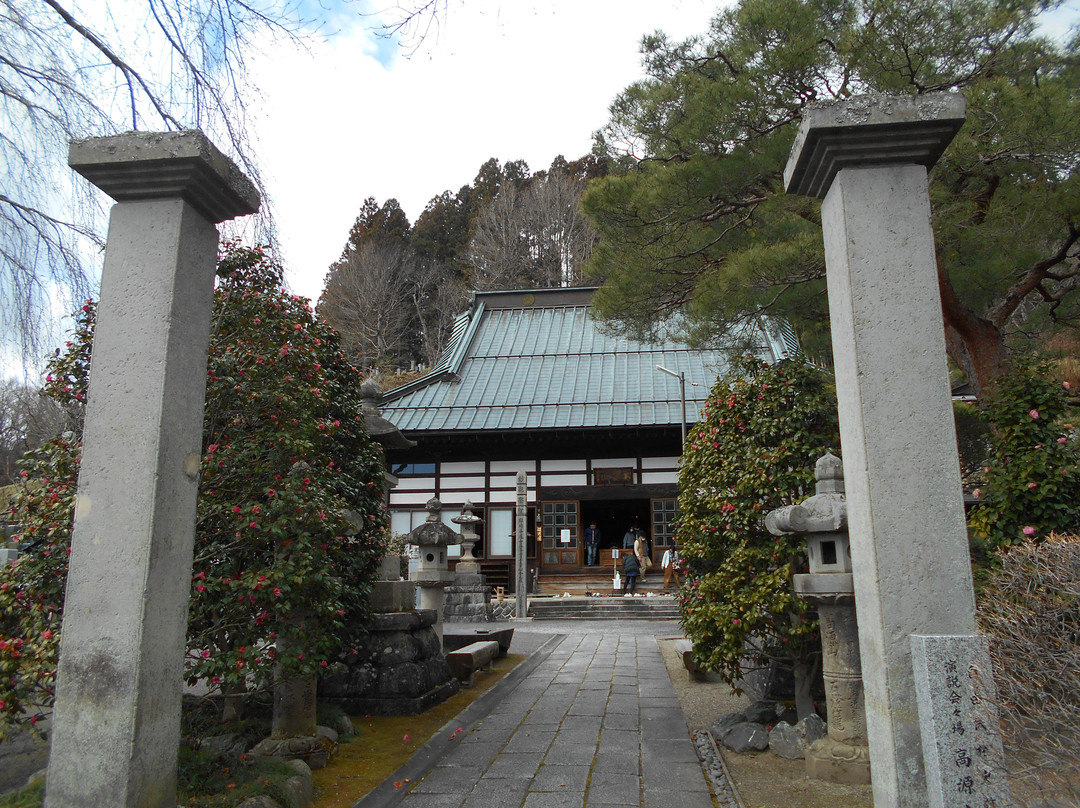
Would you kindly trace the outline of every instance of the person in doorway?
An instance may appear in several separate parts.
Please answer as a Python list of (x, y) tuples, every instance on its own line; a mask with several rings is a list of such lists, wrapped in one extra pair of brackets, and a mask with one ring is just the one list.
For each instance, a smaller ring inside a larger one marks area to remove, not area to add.
[(622, 548), (625, 550), (632, 550), (634, 547), (635, 540), (640, 529), (635, 522), (627, 531), (624, 535), (622, 543)]
[(622, 564), (623, 570), (623, 597), (633, 597), (640, 571), (640, 565), (635, 554), (631, 552), (624, 552)]
[(584, 534), (586, 553), (586, 565), (591, 566), (597, 565), (598, 561), (598, 556), (600, 536), (600, 532), (594, 520), (585, 531)]
[(641, 580), (643, 580), (652, 565), (648, 544), (643, 532), (638, 530), (636, 534), (633, 546), (633, 553), (639, 563)]

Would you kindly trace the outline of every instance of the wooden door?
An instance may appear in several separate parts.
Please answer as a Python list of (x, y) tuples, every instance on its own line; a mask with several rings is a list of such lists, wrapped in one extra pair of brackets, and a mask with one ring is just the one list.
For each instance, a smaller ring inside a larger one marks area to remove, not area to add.
[(549, 501), (541, 503), (541, 567), (547, 571), (563, 568), (581, 566), (582, 560), (580, 513), (580, 501)]

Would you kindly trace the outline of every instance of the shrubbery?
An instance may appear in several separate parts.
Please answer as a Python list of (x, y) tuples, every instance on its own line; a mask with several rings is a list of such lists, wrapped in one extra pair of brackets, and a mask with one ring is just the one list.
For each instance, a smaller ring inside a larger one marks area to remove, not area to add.
[[(202, 679), (230, 694), (268, 685), (277, 661), (285, 673), (317, 673), (330, 664), (348, 625), (361, 623), (386, 521), (382, 501), (383, 467), (382, 453), (364, 431), (359, 395), (361, 374), (346, 361), (334, 331), (314, 318), (307, 301), (284, 291), (281, 267), (261, 251), (228, 245), (220, 261), (208, 366), (208, 384), (188, 635), (188, 680)], [(13, 511), (24, 554), (15, 566), (0, 571), (0, 719), (10, 723), (31, 719), (51, 704), (78, 464), (79, 436), (73, 433), (52, 441), (29, 458), (23, 472), (26, 483)], [(76, 335), (51, 363), (46, 393), (77, 412), (85, 399), (93, 333), (93, 305), (85, 306), (78, 321)], [(297, 650), (286, 659), (275, 660), (277, 645)]]
[(1080, 531), (1080, 435), (1072, 423), (1067, 423), (1068, 405), (1065, 383), (1051, 379), (1047, 365), (1019, 362), (1015, 369), (999, 378), (991, 394), (982, 401), (982, 416), (991, 428), (989, 435), (989, 456), (982, 469), (981, 487), (975, 491), (981, 502), (973, 511), (970, 522), (973, 537), (988, 550), (1044, 537), (1054, 531), (1075, 533)]
[(706, 669), (717, 671), (734, 685), (749, 668), (766, 666), (775, 658), (806, 662), (807, 641), (816, 640), (817, 622), (805, 619), (807, 604), (794, 596), (790, 579), (805, 563), (805, 537), (772, 535), (764, 528), (764, 515), (777, 507), (796, 503), (814, 492), (814, 464), (827, 451), (838, 453), (839, 441), (835, 401), (825, 374), (796, 359), (770, 365), (750, 356), (736, 360), (729, 374), (717, 381), (684, 447), (679, 480), (679, 522), (675, 536), (688, 569), (679, 597), (683, 627), (694, 644), (695, 659)]
[(1053, 534), (1045, 540), (1003, 549), (998, 563), (978, 595), (980, 630), (989, 638), (994, 663), (1001, 721), (1019, 804), (1080, 804), (1080, 537)]

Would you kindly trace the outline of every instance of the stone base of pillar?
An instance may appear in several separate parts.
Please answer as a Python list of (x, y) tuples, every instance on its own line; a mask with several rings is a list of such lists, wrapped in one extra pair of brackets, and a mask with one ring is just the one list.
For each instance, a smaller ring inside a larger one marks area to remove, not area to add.
[(459, 691), (459, 682), (451, 674), (442, 652), (441, 639), (435, 630), (436, 614), (432, 609), (375, 615), (364, 636), (357, 638), (340, 660), (346, 668), (319, 680), (319, 699), (341, 708), (347, 715), (416, 715), (444, 701)]
[(818, 739), (806, 750), (805, 759), (807, 775), (811, 778), (831, 782), (845, 784), (869, 784), (871, 780), (869, 751), (867, 747), (853, 746), (826, 737)]
[(267, 738), (259, 742), (252, 750), (253, 755), (259, 757), (272, 757), (284, 759), (296, 759), (304, 761), (312, 770), (325, 767), (337, 749), (337, 744), (328, 737), (320, 734), (306, 736), (279, 738)]
[(375, 581), (369, 600), (371, 611), (377, 613), (384, 613), (403, 612), (415, 608), (416, 600), (416, 584), (410, 581)]
[(482, 623), (493, 621), (491, 605), (492, 587), (484, 585), (475, 584), (461, 585), (456, 583), (446, 588), (443, 613), (444, 620), (450, 622)]

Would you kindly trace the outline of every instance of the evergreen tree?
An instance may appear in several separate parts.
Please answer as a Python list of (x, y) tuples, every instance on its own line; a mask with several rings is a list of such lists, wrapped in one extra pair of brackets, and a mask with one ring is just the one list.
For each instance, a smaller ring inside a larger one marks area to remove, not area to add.
[(644, 335), (674, 310), (682, 313), (695, 340), (709, 340), (765, 312), (788, 317), (813, 351), (828, 351), (819, 202), (783, 193), (782, 173), (804, 110), (809, 104), (867, 93), (963, 92), (968, 102), (968, 121), (929, 176), (948, 351), (980, 393), (1009, 365), (1005, 339), (1014, 328), (1058, 327), (1078, 316), (1080, 212), (1080, 96), (1076, 95), (1078, 37), (1061, 47), (1035, 34), (1039, 14), (1050, 6), (1037, 0), (1003, 3), (996, 0), (920, 0), (901, 4), (879, 0), (743, 0), (719, 13), (706, 34), (676, 43), (659, 34), (644, 39), (646, 78), (625, 89), (612, 104), (610, 123), (598, 134), (597, 149), (617, 163), (618, 171), (592, 184), (583, 202), (600, 235), (588, 269), (605, 284), (593, 301), (597, 311), (629, 335)]

